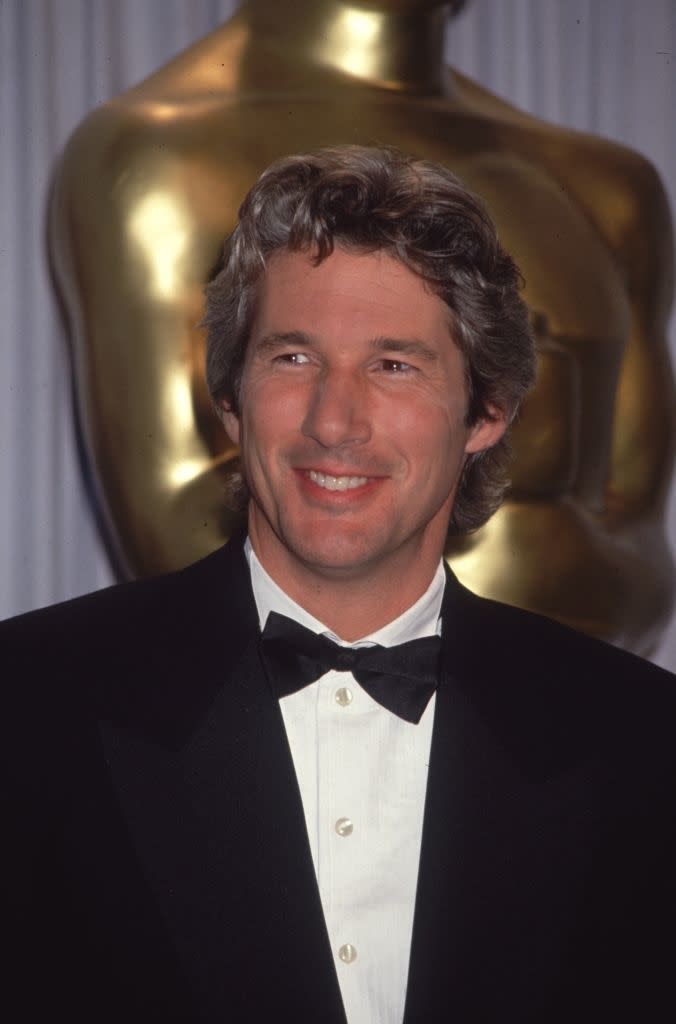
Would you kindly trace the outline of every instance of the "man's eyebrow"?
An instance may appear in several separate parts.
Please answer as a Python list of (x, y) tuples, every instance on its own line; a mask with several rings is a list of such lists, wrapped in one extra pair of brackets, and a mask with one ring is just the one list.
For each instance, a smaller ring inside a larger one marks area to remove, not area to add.
[(311, 347), (314, 343), (314, 339), (307, 332), (292, 330), (294, 331), (282, 332), (274, 331), (264, 335), (259, 339), (256, 340), (254, 347), (257, 354), (270, 354), (279, 349), (286, 348), (290, 345), (300, 347)]
[(438, 362), (439, 354), (437, 350), (422, 340), (414, 338), (401, 338), (379, 337), (372, 341), (372, 347), (377, 351), (383, 353), (395, 353), (401, 355), (415, 356), (429, 363)]

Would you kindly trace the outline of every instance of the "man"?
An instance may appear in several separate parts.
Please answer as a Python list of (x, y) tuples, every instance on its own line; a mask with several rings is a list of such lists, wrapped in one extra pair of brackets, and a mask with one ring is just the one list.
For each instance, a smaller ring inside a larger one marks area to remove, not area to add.
[(633, 657), (539, 617), (471, 596), (442, 566), (446, 532), (476, 529), (495, 508), (504, 487), (505, 430), (533, 376), (533, 351), (515, 265), (499, 245), (483, 207), (445, 169), (386, 150), (346, 147), (280, 161), (266, 172), (245, 200), (220, 272), (208, 289), (209, 385), (227, 432), (240, 445), (249, 533), (186, 571), (117, 588), (10, 622), (0, 632), (7, 689), (2, 746), (7, 799), (2, 885), (12, 953), (6, 981), (29, 1021), (62, 1010), (71, 1020), (380, 1022), (605, 1020), (623, 1012), (648, 1021), (675, 1009), (670, 978), (674, 948), (674, 696), (671, 676)]

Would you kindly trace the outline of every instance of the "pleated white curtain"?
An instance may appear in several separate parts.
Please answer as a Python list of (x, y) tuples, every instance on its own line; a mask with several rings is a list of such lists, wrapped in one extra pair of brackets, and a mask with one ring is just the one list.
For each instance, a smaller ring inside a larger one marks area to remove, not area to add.
[[(92, 590), (113, 581), (79, 463), (73, 427), (68, 359), (64, 334), (50, 285), (45, 243), (45, 207), (50, 175), (58, 154), (71, 131), (90, 109), (130, 86), (232, 14), (238, 0), (0, 0), (0, 618)], [(645, 153), (659, 169), (676, 210), (676, 120), (674, 104), (676, 77), (676, 2), (672, 0), (505, 0), (473, 0), (451, 26), (446, 44), (449, 62), (518, 105), (542, 117), (619, 140)], [(676, 622), (654, 659), (676, 671)], [(676, 499), (672, 501), (671, 536), (676, 544)], [(676, 332), (672, 332), (672, 351), (676, 352)]]

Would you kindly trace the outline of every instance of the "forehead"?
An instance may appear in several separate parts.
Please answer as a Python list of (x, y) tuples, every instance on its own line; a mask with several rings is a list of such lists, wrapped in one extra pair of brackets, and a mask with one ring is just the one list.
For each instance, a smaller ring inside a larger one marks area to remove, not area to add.
[(425, 336), (446, 344), (451, 339), (450, 312), (445, 303), (431, 291), (423, 279), (395, 258), (382, 251), (363, 254), (337, 247), (332, 254), (317, 265), (308, 252), (279, 251), (270, 258), (260, 284), (253, 334), (263, 331), (303, 330), (308, 332), (348, 338), (382, 335)]

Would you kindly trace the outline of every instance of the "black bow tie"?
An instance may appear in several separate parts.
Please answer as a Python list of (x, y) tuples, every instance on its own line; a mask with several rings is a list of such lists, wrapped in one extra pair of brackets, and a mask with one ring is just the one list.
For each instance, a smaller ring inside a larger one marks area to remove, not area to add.
[(272, 611), (268, 617), (262, 635), (262, 651), (273, 687), (278, 698), (294, 693), (318, 679), (330, 669), (351, 672), (360, 685), (373, 699), (398, 716), (412, 723), (418, 723), (438, 683), (438, 666), (441, 641), (438, 636), (422, 638), (390, 647), (376, 645), (353, 648), (341, 646), (324, 636), (316, 634), (295, 621)]

